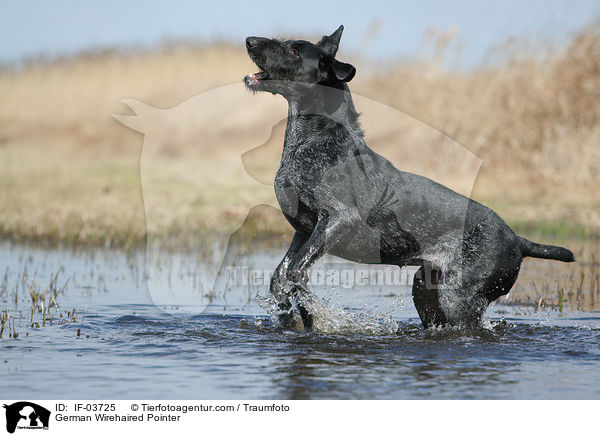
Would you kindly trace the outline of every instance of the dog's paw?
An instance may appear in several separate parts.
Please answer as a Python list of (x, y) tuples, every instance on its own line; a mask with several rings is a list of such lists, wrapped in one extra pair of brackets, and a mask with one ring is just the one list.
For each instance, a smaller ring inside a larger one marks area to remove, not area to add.
[(313, 317), (303, 304), (299, 300), (297, 291), (292, 293), (292, 295), (284, 301), (279, 303), (278, 324), (284, 329), (302, 332), (303, 331), (309, 331), (312, 329), (313, 321)]

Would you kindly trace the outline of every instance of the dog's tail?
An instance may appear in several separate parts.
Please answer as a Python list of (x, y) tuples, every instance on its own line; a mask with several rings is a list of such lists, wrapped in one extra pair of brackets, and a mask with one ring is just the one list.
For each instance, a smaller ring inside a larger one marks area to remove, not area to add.
[(565, 248), (557, 246), (539, 244), (528, 240), (522, 237), (519, 237), (521, 252), (523, 257), (532, 257), (557, 260), (565, 262), (574, 262), (575, 260), (573, 253), (569, 250)]

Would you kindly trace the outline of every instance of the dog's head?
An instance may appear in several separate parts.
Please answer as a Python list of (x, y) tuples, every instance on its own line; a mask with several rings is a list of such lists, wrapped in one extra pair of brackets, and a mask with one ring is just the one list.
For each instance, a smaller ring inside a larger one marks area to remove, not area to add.
[(319, 42), (315, 44), (302, 40), (287, 40), (283, 41), (259, 37), (248, 37), (245, 42), (250, 57), (259, 68), (259, 72), (246, 76), (244, 80), (247, 87), (253, 91), (265, 91), (283, 95), (284, 97), (289, 98), (296, 94), (303, 85), (319, 85), (339, 87), (353, 78), (356, 71), (353, 66), (335, 59), (343, 29), (341, 25), (331, 36), (323, 36)]

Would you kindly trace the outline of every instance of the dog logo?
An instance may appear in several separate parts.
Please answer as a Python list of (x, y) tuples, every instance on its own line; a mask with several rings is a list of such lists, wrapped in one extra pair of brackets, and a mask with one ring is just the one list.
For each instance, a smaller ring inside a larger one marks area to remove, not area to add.
[[(251, 287), (253, 292), (263, 291), (264, 283), (253, 285), (252, 278), (246, 284), (243, 270), (239, 270), (240, 251), (251, 251), (246, 235), (255, 233), (256, 221), (280, 222), (285, 220), (273, 188), (273, 183), (281, 158), (287, 119), (275, 100), (259, 94), (253, 95), (240, 84), (230, 84), (204, 92), (169, 109), (156, 108), (132, 99), (122, 100), (136, 115), (113, 115), (115, 119), (130, 128), (144, 134), (140, 165), (141, 182), (148, 233), (146, 268), (149, 294), (157, 307), (200, 312), (210, 303), (210, 295), (221, 295), (230, 287)], [(442, 133), (401, 111), (361, 95), (353, 94), (354, 101), (362, 113), (361, 123), (373, 136), (366, 135), (375, 151), (388, 155), (390, 162), (396, 166), (433, 179), (469, 197), (482, 161), (477, 156)], [(210, 249), (210, 262), (198, 266), (197, 284), (185, 273), (184, 280), (190, 279), (190, 285), (173, 290), (168, 275), (160, 260), (169, 257), (161, 255), (161, 233), (156, 231), (166, 219), (165, 211), (172, 209), (187, 211), (197, 210), (204, 203), (200, 197), (177, 195), (184, 187), (190, 192), (201, 190), (209, 195), (231, 191), (229, 185), (233, 177), (249, 194), (222, 198), (220, 208), (223, 212), (220, 226), (226, 238), (216, 238)], [(328, 173), (331, 178), (339, 173), (362, 174), (353, 164), (358, 158), (351, 155)], [(377, 261), (380, 246), (370, 246), (365, 252), (368, 260)], [(273, 265), (257, 260), (250, 269), (263, 271), (272, 269)], [(179, 179), (156, 179), (157, 170), (162, 174), (175, 174)], [(182, 161), (171, 156), (186, 156), (187, 170), (176, 167)], [(360, 160), (368, 170), (374, 163), (360, 155)], [(371, 226), (366, 222), (359, 229), (367, 230)], [(260, 246), (260, 237), (256, 236), (257, 251)], [(281, 246), (290, 242), (282, 237)], [(413, 142), (420, 144), (415, 152)], [(244, 109), (257, 106), (256, 111)], [(289, 204), (293, 210), (297, 204)]]
[(9, 433), (14, 433), (17, 428), (22, 429), (48, 429), (51, 412), (45, 408), (34, 403), (22, 401), (23, 402), (17, 402), (10, 405), (2, 405), (6, 410), (6, 428)]

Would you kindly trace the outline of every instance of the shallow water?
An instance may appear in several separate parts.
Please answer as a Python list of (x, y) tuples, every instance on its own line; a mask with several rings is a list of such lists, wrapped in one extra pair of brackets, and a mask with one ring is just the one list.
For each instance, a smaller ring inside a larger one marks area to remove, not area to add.
[[(256, 301), (254, 290), (247, 287), (229, 288), (224, 295), (215, 295), (202, 312), (196, 312), (198, 304), (156, 307), (144, 279), (144, 255), (127, 256), (115, 251), (77, 252), (35, 249), (6, 245), (0, 246), (0, 274), (7, 274), (8, 296), (25, 270), (38, 283), (47, 283), (62, 264), (59, 285), (70, 277), (64, 294), (57, 298), (61, 311), (77, 309), (77, 322), (61, 324), (56, 320), (40, 328), (30, 327), (28, 301), (21, 288), (17, 310), (11, 297), (1, 296), (0, 308), (23, 317), (16, 320), (17, 339), (9, 338), (6, 329), (0, 343), (0, 371), (3, 398), (102, 399), (160, 398), (227, 399), (433, 399), (600, 398), (600, 313), (537, 311), (530, 307), (495, 305), (488, 310), (489, 327), (473, 331), (451, 330), (423, 331), (410, 299), (409, 286), (357, 288), (326, 292), (326, 286), (317, 293), (327, 301), (333, 323), (328, 324), (328, 333), (303, 333), (279, 331)], [(169, 290), (187, 286), (188, 276), (172, 274)], [(262, 253), (263, 265), (276, 264), (278, 254)], [(373, 329), (374, 323), (382, 326), (379, 331)]]

